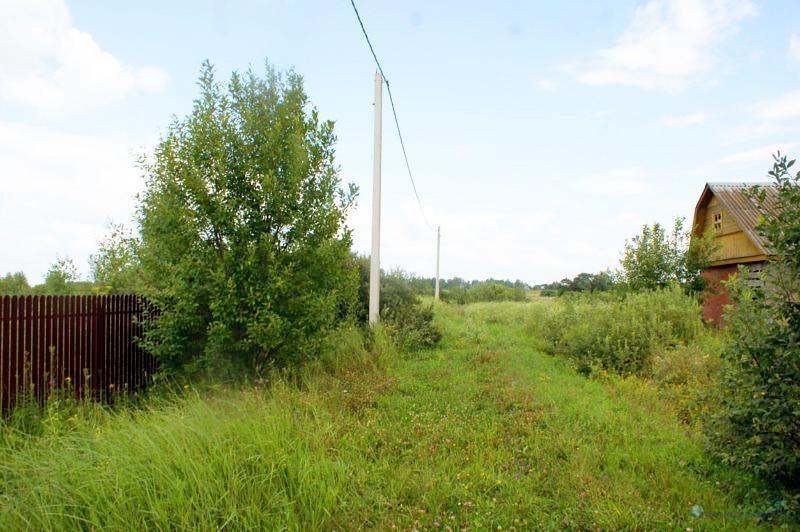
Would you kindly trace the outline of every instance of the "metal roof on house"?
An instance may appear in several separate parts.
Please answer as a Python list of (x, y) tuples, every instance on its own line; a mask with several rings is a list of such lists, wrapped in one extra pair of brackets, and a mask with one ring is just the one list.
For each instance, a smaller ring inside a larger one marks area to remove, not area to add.
[[(734, 219), (741, 230), (745, 232), (754, 244), (766, 255), (771, 254), (763, 237), (756, 229), (760, 216), (773, 216), (777, 214), (778, 196), (775, 184), (769, 182), (747, 183), (721, 183), (707, 183), (706, 188), (717, 197), (725, 209)], [(748, 196), (745, 192), (756, 187), (767, 191), (763, 205)], [(705, 190), (699, 204), (703, 203), (707, 195)]]

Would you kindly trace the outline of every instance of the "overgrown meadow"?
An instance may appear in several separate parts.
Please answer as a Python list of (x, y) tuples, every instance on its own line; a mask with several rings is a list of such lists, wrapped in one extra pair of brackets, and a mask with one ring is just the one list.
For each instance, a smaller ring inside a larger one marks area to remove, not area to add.
[(606, 371), (587, 379), (566, 358), (543, 353), (549, 341), (535, 332), (543, 316), (556, 311), (552, 302), (437, 305), (436, 322), (444, 336), (439, 346), (410, 354), (399, 351), (383, 331), (366, 343), (358, 330), (340, 330), (316, 361), (293, 373), (276, 372), (258, 381), (235, 385), (175, 383), (170, 394), (163, 391), (135, 405), (114, 409), (95, 405), (50, 412), (30, 434), (6, 425), (2, 430), (0, 524), (3, 529), (251, 529), (430, 529), (543, 528), (744, 529), (790, 526), (785, 517), (775, 514), (775, 491), (745, 473), (721, 464), (705, 452), (701, 435), (681, 417), (682, 405), (668, 396), (670, 379), (617, 376)]

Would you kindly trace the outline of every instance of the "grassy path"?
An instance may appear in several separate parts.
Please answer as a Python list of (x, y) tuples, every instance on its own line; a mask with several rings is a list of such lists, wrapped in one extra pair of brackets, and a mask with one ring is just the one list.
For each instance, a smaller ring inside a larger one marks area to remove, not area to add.
[(446, 526), (541, 528), (612, 528), (627, 527), (668, 529), (698, 527), (742, 529), (753, 522), (716, 520), (699, 522), (689, 516), (694, 504), (717, 510), (734, 510), (737, 504), (718, 489), (735, 481), (705, 462), (699, 447), (657, 400), (652, 389), (640, 389), (620, 381), (602, 383), (579, 376), (561, 360), (542, 354), (526, 331), (524, 306), (513, 304), (488, 304), (441, 310), (445, 337), (441, 348), (396, 368), (397, 383), (391, 393), (382, 394), (360, 424), (369, 436), (360, 445), (371, 453), (370, 466), (361, 482), (373, 493), (382, 494), (370, 524), (427, 527)]
[(709, 511), (732, 511), (744, 504), (733, 497), (743, 479), (706, 461), (697, 443), (659, 402), (652, 389), (631, 380), (593, 381), (578, 375), (561, 360), (541, 353), (528, 331), (524, 304), (484, 304), (461, 308), (442, 306), (437, 314), (445, 333), (440, 348), (398, 359), (386, 373), (354, 370), (314, 379), (302, 390), (277, 383), (267, 390), (222, 391), (128, 414), (101, 415), (65, 421), (69, 428), (53, 435), (25, 439), (6, 432), (0, 447), (0, 529), (171, 529), (188, 530), (241, 529), (554, 529), (740, 529), (756, 527), (754, 519), (737, 517), (691, 518), (690, 509), (697, 504)]

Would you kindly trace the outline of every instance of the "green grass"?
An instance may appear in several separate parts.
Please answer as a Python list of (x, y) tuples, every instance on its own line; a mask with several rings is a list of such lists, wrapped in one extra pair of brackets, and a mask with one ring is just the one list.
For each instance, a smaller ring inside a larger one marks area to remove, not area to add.
[[(754, 518), (735, 515), (693, 518), (689, 510), (699, 504), (708, 512), (764, 511), (764, 500), (747, 496), (750, 479), (710, 462), (696, 437), (659, 398), (655, 387), (635, 378), (588, 379), (577, 374), (564, 360), (541, 353), (527, 325), (531, 306), (542, 303), (482, 303), (465, 307), (437, 306), (437, 319), (445, 334), (439, 348), (388, 360), (387, 348), (315, 371), (299, 386), (280, 381), (256, 388), (209, 390), (114, 413), (99, 408), (80, 410), (34, 438), (5, 427), (0, 444), (0, 529), (261, 529), (498, 529), (746, 529), (760, 526)], [(382, 364), (363, 365), (364, 356), (381, 357)], [(359, 345), (343, 344), (342, 350), (360, 351)]]

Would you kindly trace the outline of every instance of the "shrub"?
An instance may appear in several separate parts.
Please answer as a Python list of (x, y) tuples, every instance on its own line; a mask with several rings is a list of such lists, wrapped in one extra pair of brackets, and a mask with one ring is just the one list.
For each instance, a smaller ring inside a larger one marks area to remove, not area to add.
[(526, 289), (520, 285), (513, 286), (494, 281), (476, 282), (467, 285), (461, 286), (451, 286), (442, 291), (441, 296), (443, 301), (459, 304), (464, 304), (480, 302), (521, 301), (526, 301)]
[[(739, 277), (733, 277), (728, 287), (737, 306), (727, 311), (731, 341), (724, 354), (725, 370), (718, 389), (720, 406), (709, 418), (705, 428), (717, 453), (724, 461), (746, 468), (768, 479), (781, 481), (795, 488), (800, 487), (800, 173), (792, 175), (788, 172), (794, 162), (778, 154), (770, 174), (775, 180), (777, 202), (764, 211), (774, 214), (761, 220), (758, 229), (768, 240), (768, 247), (776, 254), (765, 270), (766, 288), (744, 286)], [(755, 201), (763, 203), (767, 196), (762, 189), (751, 192)]]
[(536, 310), (531, 326), (537, 330), (537, 334), (544, 338), (554, 353), (570, 357), (581, 371), (587, 373), (598, 367), (624, 374), (641, 373), (649, 368), (654, 354), (662, 349), (687, 343), (695, 339), (703, 330), (699, 304), (676, 286), (666, 289), (630, 294), (621, 297), (606, 293), (601, 295), (568, 294), (554, 302), (547, 311)]
[(703, 415), (709, 412), (716, 406), (709, 393), (718, 377), (722, 363), (722, 355), (725, 345), (725, 337), (718, 332), (709, 330), (697, 336), (694, 341), (657, 351), (652, 360), (652, 368), (650, 376), (657, 385), (661, 396), (669, 402), (677, 412), (678, 417), (683, 423), (692, 424), (698, 423)]
[(525, 301), (526, 297), (525, 289), (520, 287), (513, 287), (493, 282), (477, 283), (469, 288), (467, 292), (469, 302), (515, 301)]
[(706, 431), (717, 453), (724, 461), (750, 470), (764, 477), (794, 484), (800, 488), (800, 398), (800, 315), (787, 320), (776, 307), (766, 304), (763, 291), (742, 288), (737, 279), (727, 285), (738, 304), (727, 312), (731, 341), (724, 353), (725, 368), (718, 387), (719, 409), (712, 413), (706, 423)]
[[(434, 315), (432, 305), (423, 305), (415, 290), (406, 277), (398, 272), (389, 275), (381, 274), (380, 313), (381, 321), (387, 328), (401, 349), (413, 350), (434, 345), (441, 339), (441, 332), (433, 323)], [(356, 313), (357, 319), (363, 324), (367, 324), (369, 304), (369, 278), (370, 264), (368, 256), (355, 258), (360, 280), (359, 295)]]

